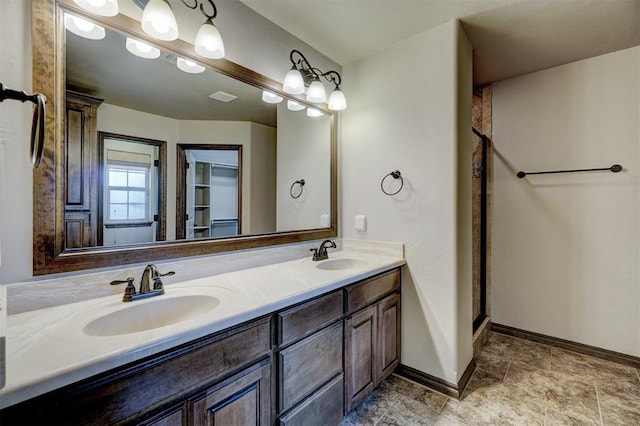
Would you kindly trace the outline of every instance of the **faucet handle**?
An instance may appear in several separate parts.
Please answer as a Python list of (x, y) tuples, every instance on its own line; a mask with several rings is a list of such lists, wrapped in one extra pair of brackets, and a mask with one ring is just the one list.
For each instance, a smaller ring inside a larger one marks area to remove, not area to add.
[(317, 261), (320, 260), (318, 250), (318, 248), (311, 248), (309, 251), (313, 252), (313, 261)]
[(127, 302), (133, 300), (133, 295), (135, 295), (136, 291), (134, 283), (134, 277), (129, 277), (125, 280), (115, 280), (110, 282), (110, 285), (116, 285), (120, 284), (127, 283), (124, 294), (123, 299), (124, 302)]
[(163, 291), (163, 285), (162, 281), (159, 277), (167, 276), (171, 276), (175, 275), (175, 271), (170, 271), (166, 273), (162, 274), (156, 269), (157, 275), (154, 277), (152, 277), (153, 281), (153, 290)]
[(134, 277), (128, 277), (127, 279), (123, 280), (115, 280), (110, 282), (110, 285), (117, 285), (127, 283), (131, 285), (133, 285), (134, 279)]

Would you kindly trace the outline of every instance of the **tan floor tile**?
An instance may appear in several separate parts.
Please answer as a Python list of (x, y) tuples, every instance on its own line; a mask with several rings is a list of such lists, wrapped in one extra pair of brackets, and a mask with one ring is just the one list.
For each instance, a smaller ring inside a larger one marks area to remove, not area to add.
[(634, 368), (616, 363), (597, 358), (553, 348), (551, 351), (551, 370), (567, 374), (572, 376), (577, 379), (589, 384), (604, 386), (614, 382), (635, 385), (640, 385), (637, 372)]
[(640, 425), (640, 412), (632, 410), (627, 410), (617, 406), (608, 405), (604, 402), (601, 406), (603, 423), (605, 426), (612, 425)]
[(597, 422), (589, 422), (574, 418), (561, 413), (559, 413), (551, 409), (547, 409), (545, 419), (545, 426), (583, 426), (600, 425), (599, 421)]
[(599, 422), (599, 411), (595, 386), (573, 379), (566, 375), (538, 369), (518, 362), (513, 362), (510, 366), (504, 381), (503, 391), (505, 399), (511, 401), (523, 400), (540, 407), (551, 408), (560, 413), (589, 422)]
[(469, 403), (472, 400), (462, 401), (449, 400), (443, 409), (441, 413), (446, 416), (457, 420), (462, 423), (469, 425), (544, 425), (544, 409), (532, 404), (528, 404), (524, 403), (514, 404), (498, 398), (481, 404)]
[(420, 402), (410, 398), (401, 396), (386, 413), (377, 425), (382, 426), (400, 426), (427, 425), (458, 426), (463, 424), (460, 422), (442, 415), (431, 409), (426, 405)]
[(551, 347), (526, 340), (504, 335), (497, 333), (490, 333), (487, 344), (482, 350), (488, 354), (492, 355), (504, 360), (512, 360), (524, 362), (537, 368), (544, 369), (548, 369), (550, 365), (551, 353)]
[(601, 407), (614, 408), (626, 411), (631, 411), (640, 414), (640, 385), (635, 386), (625, 382), (611, 382), (607, 384), (596, 386)]
[(399, 398), (397, 394), (386, 392), (376, 389), (368, 397), (346, 416), (340, 425), (343, 426), (356, 426), (375, 425), (395, 402)]
[(511, 361), (506, 359), (499, 358), (499, 357), (486, 352), (482, 352), (475, 357), (476, 363), (476, 368), (482, 370), (486, 372), (497, 379), (502, 380), (504, 379), (507, 370)]
[(380, 385), (380, 390), (387, 392), (395, 392), (403, 396), (422, 403), (438, 413), (441, 410), (448, 398), (423, 386), (397, 376), (392, 375)]

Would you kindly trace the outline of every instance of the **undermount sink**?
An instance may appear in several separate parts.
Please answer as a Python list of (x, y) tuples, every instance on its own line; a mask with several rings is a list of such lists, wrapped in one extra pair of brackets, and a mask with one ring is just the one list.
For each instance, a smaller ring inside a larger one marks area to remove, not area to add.
[(216, 308), (221, 303), (218, 298), (206, 295), (185, 295), (171, 298), (162, 298), (163, 296), (145, 301), (145, 303), (131, 302), (131, 305), (97, 318), (88, 323), (83, 330), (84, 334), (91, 336), (110, 336), (134, 333), (149, 330), (174, 324), (194, 318)]
[(358, 259), (342, 258), (332, 259), (326, 260), (316, 264), (317, 268), (325, 270), (343, 270), (361, 268), (366, 266), (367, 262)]

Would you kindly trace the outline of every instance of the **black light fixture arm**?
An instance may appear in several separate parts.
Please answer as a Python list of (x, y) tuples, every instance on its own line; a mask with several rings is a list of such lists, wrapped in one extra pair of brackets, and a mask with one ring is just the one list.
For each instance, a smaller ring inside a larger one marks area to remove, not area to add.
[(209, 20), (213, 20), (217, 15), (217, 9), (213, 1), (214, 0), (207, 0), (213, 9), (213, 13), (211, 14), (206, 13), (204, 6), (205, 1), (204, 0), (199, 4), (198, 0), (194, 0), (194, 4), (192, 5), (187, 2), (188, 1), (182, 0), (181, 0), (184, 5), (193, 10), (195, 10), (198, 6), (199, 5), (200, 6), (200, 10), (203, 15)]
[[(325, 72), (312, 66), (303, 54), (295, 49), (290, 52), (290, 60), (294, 67), (301, 72), (306, 85), (308, 85), (316, 79), (319, 80), (323, 78), (332, 83), (338, 88), (341, 84), (341, 76), (337, 71), (333, 70)], [(295, 58), (296, 54), (299, 58)]]

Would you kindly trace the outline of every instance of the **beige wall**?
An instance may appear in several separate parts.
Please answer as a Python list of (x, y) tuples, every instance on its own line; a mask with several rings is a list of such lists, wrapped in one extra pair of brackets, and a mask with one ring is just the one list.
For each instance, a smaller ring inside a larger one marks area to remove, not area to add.
[[(349, 95), (349, 108), (342, 113), (341, 176), (342, 233), (345, 238), (404, 242), (407, 265), (403, 272), (402, 292), (402, 363), (455, 384), (471, 359), (472, 347), (470, 256), (471, 243), (469, 202), (471, 198), (469, 173), (471, 133), (471, 48), (458, 22), (451, 22), (395, 45), (388, 49), (345, 67), (344, 89)], [(381, 193), (380, 182), (384, 175), (398, 168), (404, 178), (404, 189), (393, 197)], [(368, 231), (355, 232), (354, 217), (359, 214), (368, 215)]]
[[(492, 289), (492, 318), (495, 322), (640, 357), (640, 209), (639, 163), (640, 125), (640, 46), (497, 83), (493, 88), (494, 194)], [(514, 175), (518, 170), (531, 171), (608, 167), (616, 162), (625, 167), (622, 173), (594, 173), (530, 176), (520, 180)]]

